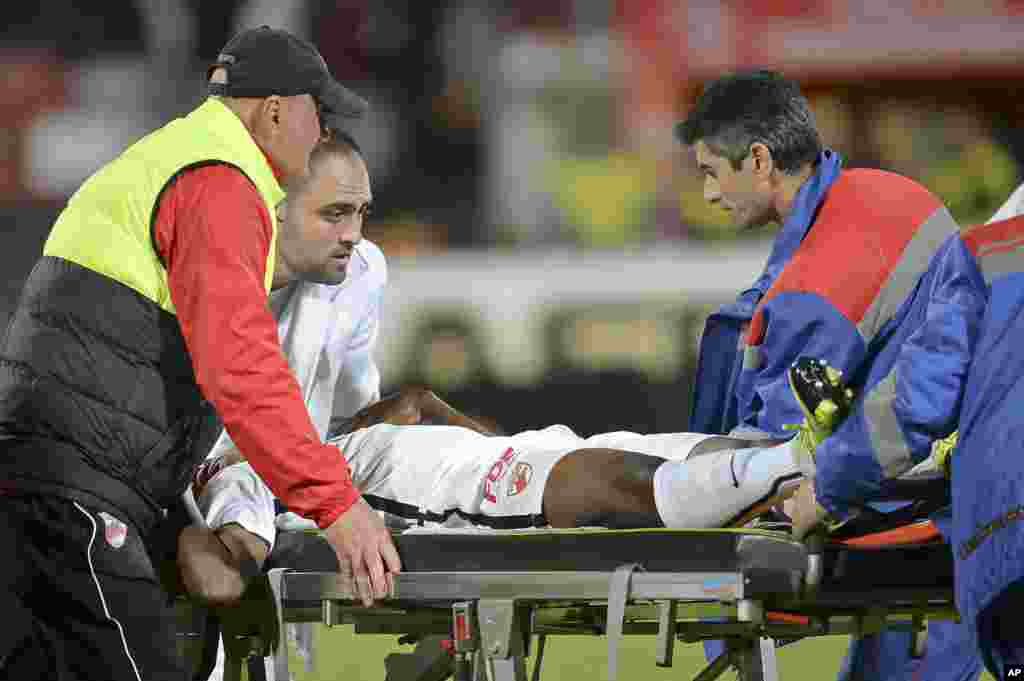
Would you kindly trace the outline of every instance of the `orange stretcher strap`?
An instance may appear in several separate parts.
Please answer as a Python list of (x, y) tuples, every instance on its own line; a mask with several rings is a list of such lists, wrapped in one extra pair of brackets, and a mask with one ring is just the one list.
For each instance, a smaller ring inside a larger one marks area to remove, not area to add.
[(772, 611), (768, 611), (766, 614), (766, 619), (770, 622), (783, 623), (787, 624), (808, 625), (811, 617), (784, 612)]
[(925, 520), (901, 527), (885, 531), (838, 541), (842, 545), (866, 548), (878, 548), (905, 545), (924, 544), (942, 540), (942, 536), (933, 522), (929, 520)]

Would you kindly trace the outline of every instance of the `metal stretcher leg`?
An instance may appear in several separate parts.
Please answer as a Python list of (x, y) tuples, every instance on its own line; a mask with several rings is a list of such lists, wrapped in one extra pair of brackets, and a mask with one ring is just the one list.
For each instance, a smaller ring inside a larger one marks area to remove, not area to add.
[(526, 633), (520, 611), (513, 599), (482, 599), (477, 604), (477, 617), (479, 625), (481, 648), (490, 681), (527, 681), (525, 658), (526, 652), (525, 637)]
[(769, 638), (761, 638), (754, 640), (740, 640), (734, 652), (734, 661), (739, 673), (739, 678), (743, 681), (777, 681), (778, 677), (774, 645), (774, 641)]
[(719, 678), (728, 669), (732, 662), (730, 652), (726, 649), (709, 663), (694, 679), (694, 681), (713, 681)]
[[(778, 681), (778, 676), (774, 640), (766, 637), (761, 637), (757, 639), (735, 639), (729, 643), (729, 647), (734, 647), (734, 658), (740, 677), (744, 681)], [(737, 615), (738, 619), (742, 621), (763, 624), (765, 620), (764, 605), (758, 601), (742, 600), (738, 602)]]
[(531, 681), (539, 681), (541, 672), (547, 636), (542, 634), (538, 636), (537, 645), (536, 658), (534, 662), (534, 667)]
[(726, 649), (695, 677), (693, 681), (715, 681), (732, 666), (737, 670), (740, 681), (778, 681), (778, 674), (774, 640), (770, 638), (749, 639), (745, 638), (730, 638), (725, 641)]
[(626, 603), (629, 597), (630, 589), (630, 582), (633, 572), (644, 569), (641, 565), (634, 563), (620, 566), (616, 569), (611, 579), (608, 604), (606, 635), (608, 647), (607, 658), (607, 675), (608, 681), (616, 681), (618, 666), (618, 650), (623, 634), (624, 616)]
[[(738, 636), (725, 639), (725, 650), (718, 656), (696, 677), (694, 681), (712, 681), (720, 677), (730, 666), (736, 668), (740, 681), (778, 681), (778, 672), (774, 639), (767, 637), (752, 638), (747, 636)], [(742, 622), (757, 624), (763, 624), (765, 620), (764, 605), (757, 601), (744, 599), (737, 602), (737, 619)]]
[(677, 629), (676, 625), (677, 607), (676, 601), (659, 601), (658, 606), (658, 631), (656, 643), (656, 666), (668, 668), (672, 666), (675, 640)]
[(282, 581), (286, 570), (282, 568), (276, 568), (267, 571), (267, 577), (271, 592), (275, 601), (274, 605), (278, 622), (279, 641), (273, 653), (274, 669), (274, 679), (290, 679), (287, 643), (283, 615), (284, 609), (282, 600)]

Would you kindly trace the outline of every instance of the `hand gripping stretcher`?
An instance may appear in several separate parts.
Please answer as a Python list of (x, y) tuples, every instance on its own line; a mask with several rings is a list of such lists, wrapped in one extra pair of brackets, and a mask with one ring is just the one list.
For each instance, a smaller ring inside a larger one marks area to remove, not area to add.
[[(392, 633), (419, 644), (413, 653), (389, 655), (385, 662), (388, 681), (432, 681), (454, 676), (458, 681), (526, 681), (528, 655), (536, 655), (532, 678), (539, 678), (546, 638), (559, 634), (594, 634), (608, 637), (608, 678), (617, 678), (617, 645), (623, 635), (655, 636), (655, 663), (671, 667), (674, 641), (725, 640), (726, 651), (695, 677), (699, 681), (715, 679), (732, 666), (745, 681), (777, 680), (775, 648), (807, 637), (834, 634), (866, 635), (887, 628), (923, 632), (927, 618), (953, 618), (953, 557), (932, 523), (925, 520), (857, 537), (793, 541), (785, 531), (757, 529), (672, 530), (542, 529), (523, 531), (438, 530), (415, 529), (394, 537), (404, 565), (388, 598), (372, 609), (358, 605), (351, 576), (321, 537), (306, 533), (282, 533), (269, 560), (267, 574), (253, 583), (240, 606), (219, 613), (227, 654), (225, 680), (239, 678), (246, 659), (273, 656), (276, 679), (288, 679), (289, 660), (282, 633), (286, 623), (354, 624), (356, 633)], [(209, 631), (202, 664), (197, 664), (196, 679), (209, 670)], [(251, 679), (260, 676), (263, 665), (249, 665)]]

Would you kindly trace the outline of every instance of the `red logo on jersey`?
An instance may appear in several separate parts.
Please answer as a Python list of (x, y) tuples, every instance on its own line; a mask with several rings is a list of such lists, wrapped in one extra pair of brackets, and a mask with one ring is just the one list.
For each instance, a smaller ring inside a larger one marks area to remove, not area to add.
[(508, 467), (515, 455), (514, 450), (510, 447), (492, 464), (484, 481), (483, 492), (483, 498), (487, 501), (493, 503), (497, 502), (496, 496), (494, 492), (494, 485), (501, 481), (508, 469)]
[(226, 457), (224, 454), (205, 460), (196, 467), (193, 472), (192, 481), (193, 494), (196, 500), (201, 496), (207, 485), (217, 474), (229, 465)]
[(525, 490), (529, 483), (532, 477), (532, 466), (524, 462), (519, 462), (513, 467), (507, 490), (508, 496), (514, 496), (519, 494)]

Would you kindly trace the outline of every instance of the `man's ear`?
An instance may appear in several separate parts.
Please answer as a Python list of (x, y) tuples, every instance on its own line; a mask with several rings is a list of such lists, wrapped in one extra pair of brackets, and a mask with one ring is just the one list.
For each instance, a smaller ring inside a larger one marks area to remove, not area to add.
[(265, 121), (273, 122), (274, 128), (280, 124), (280, 119), (282, 104), (280, 96), (276, 95), (272, 95), (263, 99), (260, 107), (261, 118)]
[(209, 76), (209, 82), (215, 84), (227, 84), (228, 80), (227, 71), (224, 67), (216, 67)]
[(752, 161), (752, 169), (755, 175), (762, 177), (769, 177), (774, 169), (774, 161), (770, 149), (764, 144), (760, 142), (756, 142), (751, 145), (749, 155)]

